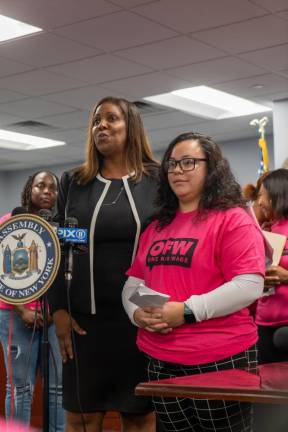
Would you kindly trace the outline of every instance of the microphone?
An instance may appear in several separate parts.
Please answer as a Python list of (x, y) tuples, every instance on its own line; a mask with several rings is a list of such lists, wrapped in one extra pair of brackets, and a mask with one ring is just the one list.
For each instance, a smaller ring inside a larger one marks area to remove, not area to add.
[(59, 240), (64, 242), (65, 243), (71, 243), (75, 245), (78, 244), (87, 244), (88, 238), (88, 236), (87, 229), (82, 228), (78, 228), (78, 221), (76, 218), (72, 217), (67, 217), (69, 218), (66, 218), (64, 223), (64, 227), (59, 227), (57, 231), (57, 233)]
[(38, 212), (38, 216), (45, 220), (45, 221), (49, 223), (52, 222), (52, 211), (48, 209), (40, 209)]
[(53, 221), (53, 214), (51, 210), (47, 209), (40, 209), (37, 214), (40, 217), (48, 223), (52, 228), (57, 236), (58, 236), (58, 232), (57, 232), (59, 225), (58, 223)]
[(81, 246), (87, 244), (88, 235), (87, 233), (87, 229), (78, 228), (78, 222), (77, 218), (73, 217), (67, 217), (64, 222), (64, 227), (59, 227), (59, 223), (54, 221), (52, 211), (48, 209), (41, 209), (38, 211), (38, 215), (52, 226), (60, 242), (61, 246), (65, 248), (67, 246), (72, 245), (74, 249), (84, 252), (86, 251), (85, 247)]
[(64, 222), (64, 226), (67, 228), (76, 228), (78, 226), (78, 222), (77, 218), (73, 217), (67, 217)]
[(273, 337), (273, 343), (276, 348), (284, 352), (288, 352), (288, 326), (283, 326), (275, 331)]
[(25, 209), (27, 208), (22, 207), (18, 206), (20, 207), (16, 207), (12, 210), (11, 215), (12, 216), (20, 215), (24, 214), (28, 214), (27, 210)]
[(64, 222), (64, 227), (59, 227), (57, 230), (57, 235), (62, 247), (63, 247), (64, 251), (67, 251), (67, 247), (72, 246), (73, 252), (78, 253), (87, 253), (88, 251), (87, 242), (88, 244), (88, 230), (85, 228), (78, 228), (78, 222), (77, 218), (73, 217), (67, 217)]
[[(65, 241), (66, 245), (68, 246), (64, 249), (66, 249), (65, 264), (65, 268), (64, 273), (67, 284), (71, 283), (73, 272), (73, 254), (74, 244), (73, 239), (72, 241), (69, 235), (68, 235)], [(73, 217), (69, 217), (65, 219), (64, 224), (64, 230), (68, 230), (68, 234), (70, 230), (72, 235), (73, 235), (73, 230), (77, 229), (78, 224), (78, 220)]]

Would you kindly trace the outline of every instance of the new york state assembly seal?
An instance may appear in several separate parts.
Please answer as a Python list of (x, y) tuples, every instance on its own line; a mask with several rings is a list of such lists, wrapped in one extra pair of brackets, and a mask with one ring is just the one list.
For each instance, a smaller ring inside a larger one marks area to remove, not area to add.
[(35, 215), (27, 214), (17, 216), (13, 216), (0, 226), (0, 299), (9, 304), (25, 304), (37, 299), (45, 293), (54, 281), (59, 267), (61, 254), (59, 241), (53, 228), (43, 219)]

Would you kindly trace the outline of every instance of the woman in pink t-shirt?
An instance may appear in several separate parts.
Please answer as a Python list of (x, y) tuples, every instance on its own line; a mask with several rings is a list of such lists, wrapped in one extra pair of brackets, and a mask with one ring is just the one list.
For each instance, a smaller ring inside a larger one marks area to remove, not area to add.
[[(39, 302), (34, 302), (24, 305), (13, 306), (0, 301), (0, 339), (3, 349), (7, 378), (5, 408), (7, 418), (16, 419), (26, 424), (30, 424), (32, 398), (37, 372), (42, 369), (42, 357), (41, 353), (43, 320), (42, 314), (39, 309)], [(64, 412), (62, 408), (62, 363), (54, 326), (52, 323), (48, 329), (48, 335), (51, 352), (49, 360), (49, 430), (55, 432), (64, 432)], [(52, 172), (46, 170), (37, 172), (29, 177), (23, 189), (21, 203), (26, 213), (37, 214), (40, 209), (53, 209), (55, 204), (58, 191), (58, 179)], [(0, 219), (0, 225), (8, 221), (12, 214), (8, 214)]]
[[(258, 300), (256, 315), (256, 321), (259, 331), (259, 340), (258, 344), (259, 354), (259, 363), (265, 363), (281, 361), (288, 361), (288, 240), (287, 240), (280, 260), (279, 265), (268, 268), (266, 272), (265, 285), (274, 288), (271, 295), (265, 296)], [(259, 204), (267, 220), (272, 220), (271, 231), (272, 232), (288, 236), (288, 170), (284, 169), (279, 169), (270, 173), (264, 180), (260, 189)]]
[[(182, 134), (173, 140), (166, 151), (161, 165), (158, 198), (159, 211), (152, 222), (142, 234), (137, 255), (128, 273), (129, 277), (123, 291), (123, 304), (132, 322), (139, 327), (137, 341), (138, 348), (145, 352), (150, 359), (148, 372), (150, 380), (195, 374), (232, 368), (247, 368), (256, 366), (256, 355), (257, 329), (248, 309), (249, 305), (263, 294), (265, 266), (263, 237), (258, 225), (246, 210), (240, 188), (218, 146), (210, 137), (191, 132)], [(201, 431), (242, 432), (251, 430), (251, 405), (247, 403), (179, 398), (155, 398), (153, 402), (157, 413), (166, 430), (181, 431)], [(161, 308), (139, 307), (129, 299), (135, 293), (141, 283), (156, 291), (170, 296), (170, 300)]]

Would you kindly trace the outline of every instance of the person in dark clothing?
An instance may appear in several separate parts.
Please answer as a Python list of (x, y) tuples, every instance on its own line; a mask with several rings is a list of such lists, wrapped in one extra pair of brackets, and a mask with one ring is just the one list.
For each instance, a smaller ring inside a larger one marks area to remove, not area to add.
[[(89, 230), (89, 252), (74, 255), (74, 269), (70, 296), (72, 320), (69, 316), (63, 271), (60, 271), (54, 288), (50, 294), (50, 302), (64, 364), (63, 371), (63, 402), (67, 415), (67, 432), (81, 432), (85, 421), (87, 432), (97, 432), (102, 430), (103, 417), (106, 411), (119, 411), (124, 432), (151, 432), (155, 430), (155, 419), (150, 399), (134, 396), (134, 387), (145, 378), (145, 358), (135, 346), (136, 332), (132, 327), (121, 304), (121, 289), (126, 279), (125, 273), (134, 258), (143, 224), (154, 212), (153, 201), (158, 179), (158, 164), (153, 156), (146, 136), (141, 118), (135, 105), (123, 99), (109, 97), (101, 100), (92, 111), (88, 131), (87, 155), (84, 164), (70, 172), (64, 173), (61, 179), (58, 199), (59, 221), (69, 217), (76, 217), (80, 226)], [(71, 332), (73, 327), (76, 347), (72, 344)], [(76, 383), (79, 378), (79, 389)], [(79, 367), (77, 371), (76, 359)]]

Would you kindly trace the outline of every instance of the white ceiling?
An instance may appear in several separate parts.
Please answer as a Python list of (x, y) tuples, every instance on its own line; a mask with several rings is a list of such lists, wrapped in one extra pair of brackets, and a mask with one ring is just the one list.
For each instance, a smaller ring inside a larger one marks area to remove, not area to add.
[[(67, 146), (35, 151), (11, 151), (0, 149), (0, 171), (77, 162), (83, 159), (86, 135), (86, 127), (90, 108), (101, 98), (108, 95), (122, 96), (134, 101), (151, 95), (196, 85), (207, 85), (272, 106), (273, 101), (288, 97), (288, 0), (63, 0), (1, 0), (0, 13), (43, 28), (43, 33), (0, 44), (0, 127), (67, 141)], [(232, 141), (258, 135), (257, 130), (248, 125), (253, 116), (219, 121), (213, 121), (194, 117), (178, 111), (157, 107), (151, 111), (142, 113), (155, 153), (161, 151), (176, 134), (192, 129), (204, 133), (210, 134), (219, 141)], [(44, 125), (36, 127), (32, 125), (13, 126), (14, 123), (33, 121)], [(272, 134), (272, 115), (267, 131)]]

